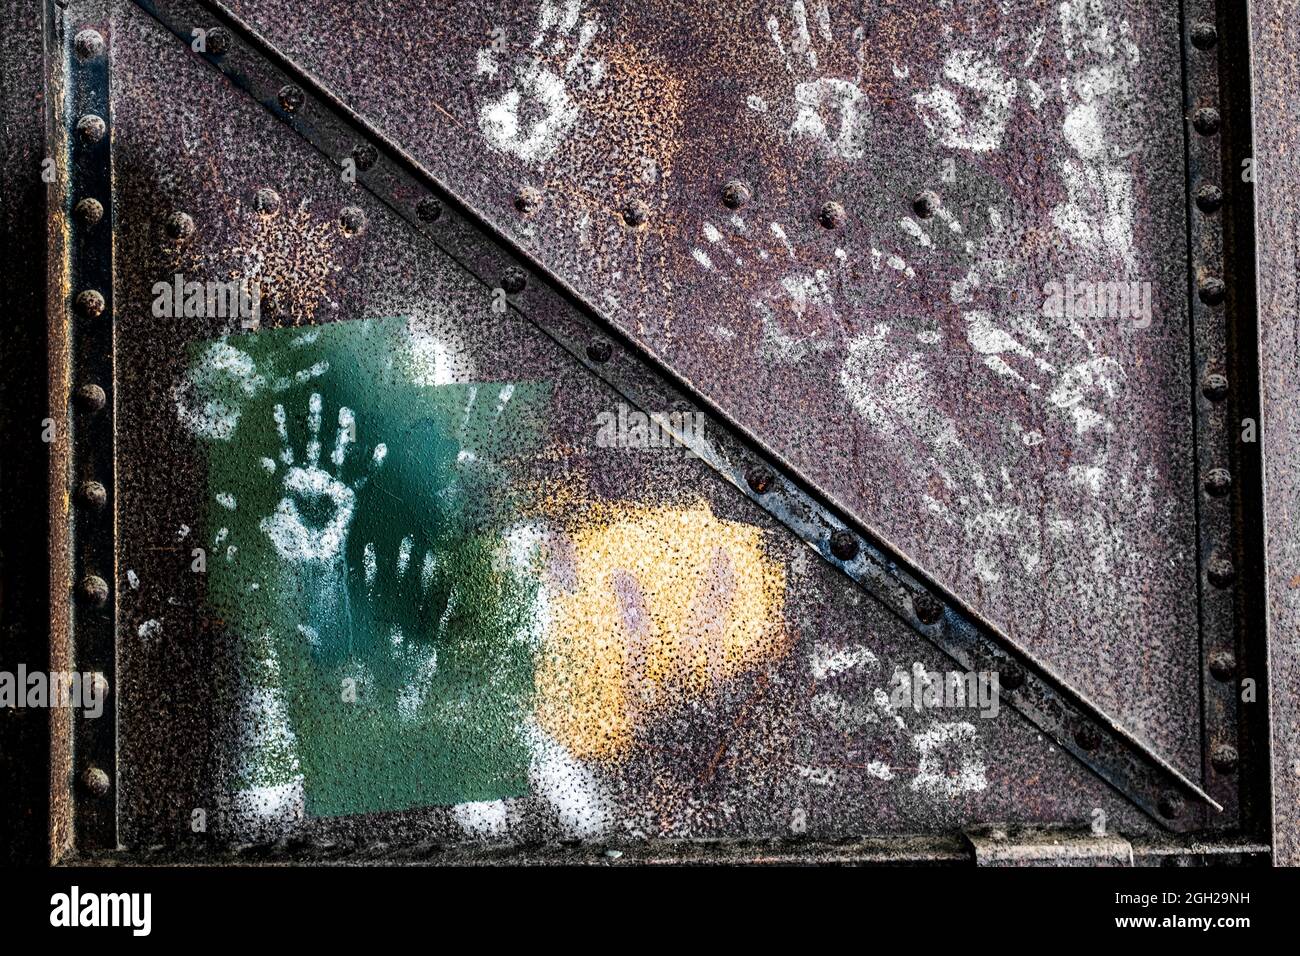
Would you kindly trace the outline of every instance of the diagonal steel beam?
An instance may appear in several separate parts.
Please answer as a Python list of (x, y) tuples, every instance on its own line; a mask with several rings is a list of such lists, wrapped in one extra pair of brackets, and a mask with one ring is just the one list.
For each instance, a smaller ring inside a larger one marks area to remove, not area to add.
[(1205, 809), (1222, 810), (1215, 800), (1044, 664), (956, 597), (940, 589), (897, 549), (854, 517), (851, 512), (703, 395), (650, 350), (627, 337), (602, 312), (495, 229), (400, 146), (380, 133), (308, 72), (280, 52), (248, 24), (216, 0), (132, 0), (188, 46), (201, 30), (206, 41), (199, 55), (335, 163), (353, 159), (358, 183), (489, 289), (504, 291), (511, 307), (631, 403), (658, 418), (667, 431), (669, 412), (701, 412), (708, 424), (704, 441), (674, 434), (713, 469), (963, 668), (999, 673), (1003, 699), (1066, 750), (1167, 829), (1186, 832), (1202, 825)]

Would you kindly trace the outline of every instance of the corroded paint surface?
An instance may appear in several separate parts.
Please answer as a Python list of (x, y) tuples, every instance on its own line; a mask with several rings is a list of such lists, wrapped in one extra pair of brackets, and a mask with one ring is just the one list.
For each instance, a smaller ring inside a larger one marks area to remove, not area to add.
[[(1178, 11), (1134, 2), (858, 4), (793, 1), (757, 6), (552, 2), (445, 7), (397, 3), (371, 18), (332, 2), (305, 9), (271, 0), (239, 0), (231, 7), (567, 281), (880, 533), (1186, 770), (1198, 766), (1195, 611), (1183, 598), (1195, 588), (1182, 147)], [(1095, 286), (1132, 282), (1133, 299), (1098, 317)]]
[[(1099, 811), (1113, 829), (1138, 834), (1152, 825), (1010, 709), (917, 707), (892, 696), (901, 676), (951, 666), (902, 624), (700, 462), (676, 449), (611, 445), (598, 439), (600, 412), (618, 412), (619, 398), (519, 318), (492, 310), (492, 295), (201, 64), (145, 16), (126, 7), (115, 26), (115, 57), (131, 66), (132, 83), (116, 87), (115, 146), (122, 208), (131, 210), (119, 227), (119, 579), (122, 839), (130, 845), (179, 845), (291, 836), (524, 843), (576, 838), (832, 837), (952, 829), (987, 820), (1095, 823)], [(285, 680), (359, 661), (395, 663), (394, 691), (373, 706), (401, 717), (406, 683), (421, 672), (403, 648), (455, 658), (455, 640), (437, 631), (450, 591), (438, 591), (436, 566), (451, 545), (426, 531), (441, 513), (473, 515), (460, 539), (484, 542), (478, 558), (456, 562), (447, 580), (528, 581), (483, 639), (526, 649), (533, 680), (501, 729), (468, 722), (461, 735), (443, 734), (425, 704), (387, 745), (396, 757), (438, 752), (461, 778), (492, 748), (512, 769), (475, 792), (395, 792), (388, 771), (370, 761), (374, 727), (320, 731), (356, 704), (309, 693), (284, 694)], [(276, 260), (306, 264), (298, 276), (319, 277), (310, 299), (280, 298), (253, 331), (235, 317), (160, 319), (153, 314), (154, 283), (245, 278)], [(429, 445), (407, 437), (388, 442), (384, 389), (407, 390), (400, 412), (435, 422), (440, 450), (398, 474), (387, 469)], [(443, 397), (466, 409), (474, 389), (495, 409), (511, 382), (522, 399), (528, 388), (527, 421), (489, 416), (466, 436)], [(345, 598), (364, 605), (385, 579), (394, 587), (381, 602), (385, 628), (335, 614)], [(445, 491), (481, 459), (493, 480), (467, 492), (465, 512), (446, 511)], [(336, 362), (377, 363), (345, 397)], [(365, 623), (365, 634), (385, 641), (361, 654), (343, 620)], [(315, 801), (321, 780), (349, 787), (346, 801)], [(164, 226), (182, 209), (196, 228), (179, 241)], [(251, 595), (248, 585), (274, 586), (275, 600)], [(209, 571), (195, 573), (195, 548), (203, 548)], [(272, 643), (250, 622), (269, 619)]]
[(1275, 864), (1290, 866), (1300, 864), (1300, 696), (1300, 541), (1295, 524), (1300, 495), (1295, 468), (1300, 452), (1300, 429), (1296, 398), (1300, 393), (1300, 344), (1296, 331), (1296, 312), (1300, 291), (1300, 229), (1298, 139), (1294, 121), (1300, 102), (1300, 47), (1295, 36), (1294, 10), (1281, 3), (1255, 2), (1250, 4), (1254, 71), (1256, 157), (1261, 170), (1256, 178), (1260, 373), (1266, 492), (1270, 689), (1272, 734), (1273, 828)]

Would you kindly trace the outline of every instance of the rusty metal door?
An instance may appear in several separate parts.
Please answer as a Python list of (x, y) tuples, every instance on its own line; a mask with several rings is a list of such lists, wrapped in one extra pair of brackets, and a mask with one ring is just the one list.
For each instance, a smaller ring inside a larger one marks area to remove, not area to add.
[(1145, 862), (1190, 855), (1264, 859), (1271, 843), (1256, 354), (1249, 60), (1235, 4), (1076, 0), (1025, 3), (780, 0), (767, 5), (564, 1), (292, 5), (281, 0), (73, 0), (45, 11), (53, 431), (51, 669), (80, 670), (108, 691), (103, 711), (54, 715), (51, 837), (55, 858), (410, 856), (720, 858), (848, 859)]

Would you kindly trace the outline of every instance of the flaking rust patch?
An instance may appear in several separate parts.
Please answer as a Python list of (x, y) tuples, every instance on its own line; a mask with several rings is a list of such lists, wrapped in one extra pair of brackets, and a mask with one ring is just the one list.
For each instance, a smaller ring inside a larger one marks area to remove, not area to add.
[(330, 298), (337, 274), (342, 271), (340, 243), (344, 240), (336, 219), (315, 216), (308, 198), (292, 204), (286, 199), (273, 211), (262, 211), (237, 202), (234, 214), (238, 238), (235, 245), (194, 256), (187, 263), (180, 259), (180, 249), (175, 250), (178, 266), (196, 270), (195, 280), (207, 274), (244, 283), (258, 282), (261, 295), (261, 322), (296, 325), (314, 322), (321, 304)]
[(689, 507), (612, 505), (567, 534), (557, 535), (550, 549), (550, 614), (536, 675), (538, 723), (579, 759), (616, 760), (631, 751), (641, 725), (681, 703), (708, 697), (729, 682), (785, 655), (791, 644), (783, 623), (785, 571), (767, 552), (762, 529), (717, 518), (705, 501)]
[[(575, 231), (581, 244), (592, 251), (603, 269), (630, 251), (635, 262), (637, 286), (643, 295), (666, 285), (673, 272), (664, 252), (672, 246), (674, 225), (662, 212), (669, 206), (669, 187), (683, 135), (683, 94), (686, 82), (681, 73), (637, 46), (614, 43), (602, 48), (610, 79), (588, 93), (578, 128), (557, 154), (543, 190), (553, 198), (564, 225)], [(630, 203), (645, 203), (645, 222), (627, 222), (623, 216)], [(601, 179), (593, 181), (574, 175), (574, 171), (601, 169)]]

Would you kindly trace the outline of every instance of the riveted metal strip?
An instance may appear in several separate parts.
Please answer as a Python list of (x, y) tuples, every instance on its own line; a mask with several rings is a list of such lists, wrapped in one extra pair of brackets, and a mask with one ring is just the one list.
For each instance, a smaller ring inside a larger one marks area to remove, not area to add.
[[(1225, 79), (1237, 55), (1244, 59), (1244, 11), (1213, 0), (1184, 0), (1183, 47), (1188, 190), (1189, 309), (1194, 377), (1192, 402), (1194, 418), (1202, 700), (1203, 768), (1205, 788), (1225, 809), (1206, 823), (1216, 830), (1233, 830), (1242, 826), (1242, 725), (1241, 680), (1244, 675), (1241, 621), (1247, 617), (1245, 605), (1254, 574), (1246, 556), (1241, 526), (1243, 505), (1250, 497), (1242, 469), (1255, 437), (1242, 435), (1250, 405), (1251, 362), (1233, 348), (1242, 329), (1252, 325), (1253, 287), (1241, 280), (1254, 270), (1250, 248), (1231, 248), (1231, 235), (1249, 236), (1252, 207), (1245, 179), (1251, 171), (1241, 165), (1233, 144), (1249, 141), (1249, 94), (1230, 96)], [(1241, 62), (1241, 77), (1249, 76)]]
[(74, 839), (79, 851), (116, 847), (117, 840), (116, 710), (113, 692), (116, 656), (116, 570), (115, 471), (113, 242), (114, 238), (112, 148), (113, 132), (109, 86), (111, 71), (111, 29), (107, 22), (83, 23), (61, 10), (57, 13), (66, 91), (63, 116), (67, 183), (56, 219), (64, 225), (66, 256), (62, 309), (69, 378), (63, 398), (71, 440), (71, 461), (62, 483), (70, 507), (71, 595), (71, 634), (69, 667), (77, 682), (95, 684), (71, 698), (74, 703), (102, 700), (102, 709), (74, 705), (71, 710), (71, 777)]
[(968, 669), (1000, 673), (1004, 700), (1165, 827), (1176, 830), (1194, 829), (1199, 819), (1192, 806), (1219, 808), (1215, 801), (1026, 652), (952, 596), (942, 593), (889, 545), (847, 517), (849, 513), (637, 343), (631, 342), (560, 278), (549, 274), (486, 224), (398, 146), (384, 137), (220, 4), (185, 0), (134, 0), (186, 44), (202, 35), (204, 50), (195, 51), (341, 167), (355, 169), (356, 184), (370, 192), (515, 309), (634, 405), (658, 411), (662, 426), (671, 412), (699, 412), (705, 416), (704, 441), (696, 443), (677, 433), (678, 440), (921, 634)]

